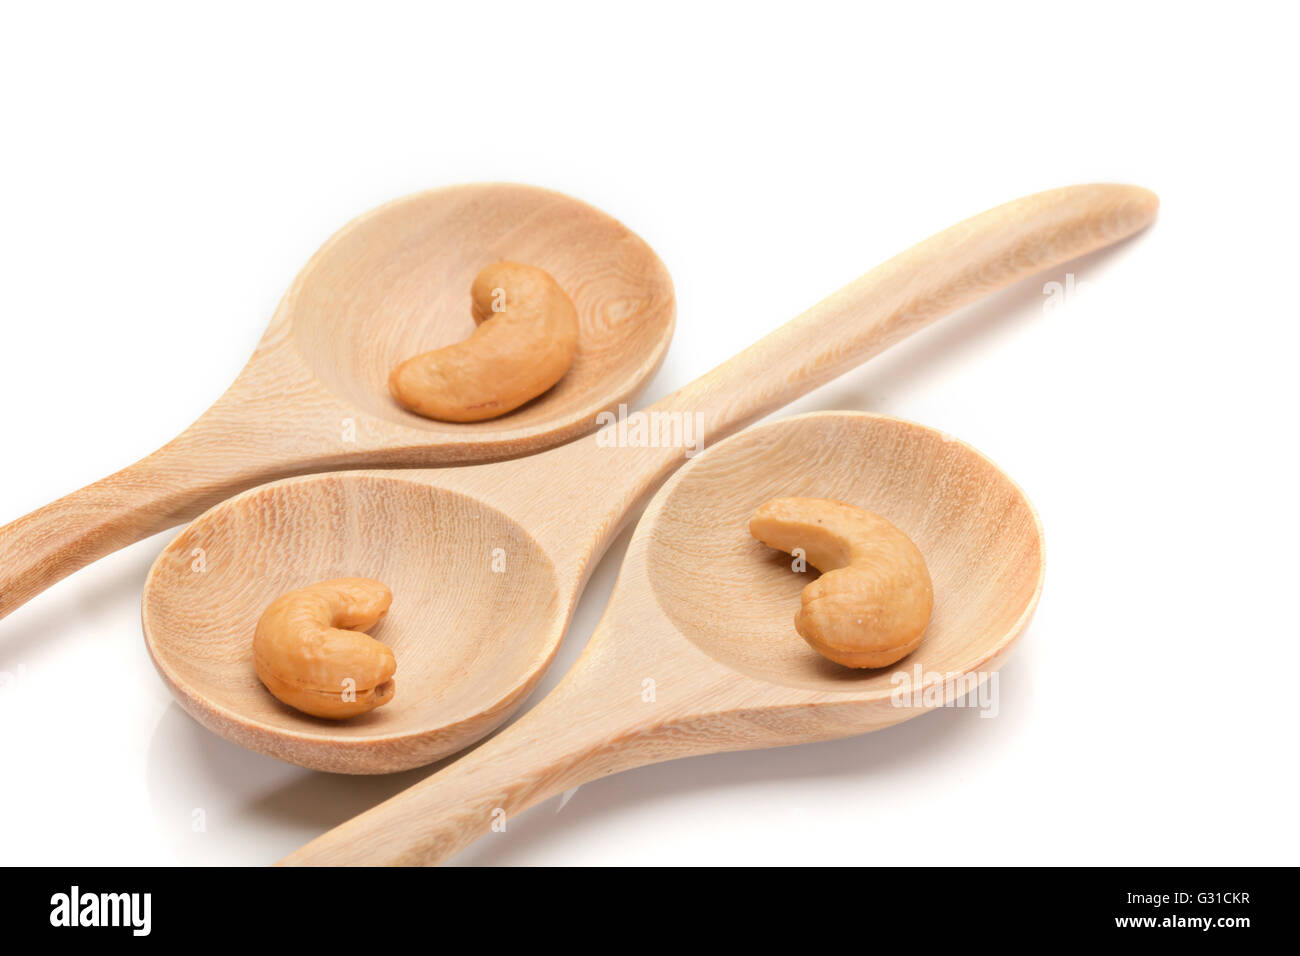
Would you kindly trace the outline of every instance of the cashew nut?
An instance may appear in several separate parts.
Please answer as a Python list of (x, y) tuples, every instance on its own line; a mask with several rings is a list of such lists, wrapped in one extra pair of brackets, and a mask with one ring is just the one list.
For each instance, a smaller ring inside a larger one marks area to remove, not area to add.
[(766, 545), (789, 553), (801, 548), (808, 562), (824, 573), (801, 591), (801, 607), (794, 619), (796, 631), (820, 654), (845, 666), (859, 668), (883, 667), (898, 661), (917, 647), (929, 622), (934, 601), (931, 580), (921, 553), (906, 535), (883, 518), (851, 505), (827, 499), (783, 498), (767, 501), (750, 519), (750, 534)]
[(554, 386), (571, 367), (577, 350), (578, 316), (572, 301), (549, 274), (540, 268), (502, 261), (480, 270), (471, 288), (472, 314), (478, 327), (466, 340), (404, 360), (389, 376), (389, 390), (402, 406), (428, 418), (456, 422), (473, 422), (494, 418), (513, 410)]
[(367, 712), (390, 701), (394, 697), (396, 661), (391, 649), (363, 632), (384, 617), (392, 601), (391, 590), (378, 581), (361, 578), (339, 578), (291, 591), (272, 602), (258, 621), (254, 639), (254, 663), (260, 680), (275, 697), (296, 709), (319, 717), (344, 718)]

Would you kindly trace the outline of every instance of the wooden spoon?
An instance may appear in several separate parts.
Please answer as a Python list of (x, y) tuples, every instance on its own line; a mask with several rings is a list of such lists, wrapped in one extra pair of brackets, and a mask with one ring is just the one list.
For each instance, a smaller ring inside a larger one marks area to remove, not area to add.
[[(552, 660), (589, 570), (628, 515), (688, 454), (680, 443), (632, 444), (639, 435), (632, 421), (624, 443), (610, 447), (615, 426), (534, 457), (465, 468), (329, 474), (291, 479), (246, 492), (206, 512), (165, 549), (151, 570), (144, 591), (143, 622), (147, 645), (162, 675), (187, 711), (212, 730), (253, 749), (316, 769), (358, 773), (390, 772), (424, 764), (462, 748), (502, 723), (528, 694)], [(1155, 195), (1133, 186), (1074, 186), (1031, 196), (974, 217), (890, 260), (713, 371), (642, 412), (642, 423), (696, 426), (712, 442), (842, 373), (936, 318), (991, 291), (1132, 234), (1153, 220)], [(393, 702), (347, 722), (327, 722), (290, 710), (260, 686), (251, 661), (251, 639), (258, 616), (276, 596), (297, 587), (343, 575), (371, 577), (388, 584), (395, 596), (391, 611), (372, 634), (393, 648), (398, 664)]]
[[(756, 426), (715, 446), (680, 470), (653, 499), (633, 536), (609, 604), (579, 662), (553, 691), (511, 727), (445, 769), (313, 841), (287, 858), (289, 864), (428, 864), (440, 862), (511, 817), (550, 796), (612, 772), (689, 755), (794, 744), (864, 733), (908, 719), (974, 688), (1001, 664), (1012, 642), (1026, 627), (1040, 594), (1044, 564), (1041, 528), (1029, 502), (1013, 482), (978, 452), (932, 429), (866, 413), (821, 412)], [(792, 573), (789, 556), (774, 554), (749, 536), (748, 519), (763, 501), (786, 495), (841, 499), (885, 516), (912, 537), (926, 558), (934, 585), (935, 609), (919, 649), (888, 669), (852, 670), (824, 660), (796, 634), (792, 620), (809, 575)]]
[[(318, 251), (288, 289), (255, 353), (229, 390), (181, 436), (136, 464), (0, 528), (0, 618), (72, 572), (119, 548), (183, 521), (237, 491), (287, 475), (349, 467), (392, 467), (496, 460), (555, 446), (596, 428), (596, 415), (631, 398), (661, 363), (672, 334), (676, 306), (667, 270), (649, 247), (617, 221), (589, 205), (548, 190), (513, 184), (475, 184), (425, 192), (389, 203), (347, 224)], [(574, 365), (556, 386), (529, 404), (502, 418), (471, 424), (438, 423), (406, 411), (391, 398), (386, 379), (399, 361), (468, 336), (472, 329), (470, 286), (480, 268), (502, 258), (543, 267), (570, 293), (579, 314), (581, 343)]]

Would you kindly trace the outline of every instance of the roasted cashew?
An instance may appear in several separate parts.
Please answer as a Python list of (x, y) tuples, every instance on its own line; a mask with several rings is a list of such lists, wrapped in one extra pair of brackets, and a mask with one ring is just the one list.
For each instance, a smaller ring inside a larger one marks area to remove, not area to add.
[(257, 623), (254, 640), (254, 662), (259, 678), (275, 697), (294, 708), (319, 717), (345, 718), (366, 712), (389, 702), (394, 697), (396, 661), (391, 649), (363, 632), (384, 617), (392, 601), (391, 591), (380, 582), (363, 578), (331, 579), (286, 593), (270, 604)]
[(890, 665), (917, 648), (932, 614), (933, 594), (930, 577), (921, 553), (906, 535), (883, 518), (851, 505), (827, 499), (783, 498), (767, 501), (750, 519), (750, 533), (762, 543), (789, 553), (801, 548), (808, 562), (824, 573), (804, 588), (794, 627), (807, 643), (828, 659), (849, 667), (872, 668)]
[(466, 340), (404, 360), (389, 376), (389, 389), (396, 400), (407, 409), (431, 419), (456, 422), (474, 422), (498, 417), (517, 408), (555, 385), (571, 367), (577, 350), (578, 316), (572, 301), (549, 274), (540, 268), (503, 261), (488, 266), (479, 272), (471, 288), (472, 314), (478, 327)]

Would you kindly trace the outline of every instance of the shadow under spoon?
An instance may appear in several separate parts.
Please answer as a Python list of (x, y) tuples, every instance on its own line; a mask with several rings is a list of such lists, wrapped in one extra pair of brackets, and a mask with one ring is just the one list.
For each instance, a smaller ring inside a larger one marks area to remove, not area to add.
[[(464, 468), (347, 472), (289, 479), (243, 493), (213, 508), (188, 526), (161, 554), (147, 578), (142, 607), (145, 639), (156, 666), (182, 706), (205, 726), (242, 745), (311, 768), (350, 773), (387, 773), (424, 764), (463, 748), (503, 723), (534, 687), (554, 657), (589, 571), (630, 512), (686, 458), (688, 449), (661, 429), (694, 427), (709, 444), (794, 400), (940, 317), (987, 293), (1130, 235), (1151, 222), (1158, 205), (1153, 193), (1131, 186), (1089, 184), (1037, 194), (982, 213), (893, 258), (698, 380), (643, 411), (630, 426), (659, 429), (657, 439), (612, 427), (533, 457)], [(396, 696), (390, 704), (348, 721), (329, 723), (282, 705), (259, 684), (251, 659), (251, 636), (260, 613), (278, 594), (316, 581), (341, 576), (366, 576), (386, 582), (395, 595), (392, 609), (373, 635), (393, 648), (398, 663)]]
[[(293, 281), (250, 360), (229, 389), (183, 434), (140, 462), (0, 528), (0, 619), (67, 575), (128, 544), (183, 522), (237, 491), (290, 475), (354, 467), (408, 467), (500, 460), (554, 446), (595, 429), (597, 414), (629, 400), (658, 368), (672, 336), (675, 305), (668, 271), (650, 248), (619, 222), (589, 205), (552, 191), (515, 184), (471, 184), (429, 191), (396, 200), (355, 219), (327, 241)], [(579, 315), (581, 345), (572, 368), (554, 388), (507, 416), (470, 425), (427, 420), (400, 407), (389, 395), (387, 377), (400, 360), (463, 339), (473, 331), (469, 289), (479, 269), (502, 258), (535, 265), (549, 271), (572, 298)]]
[[(309, 843), (283, 862), (301, 865), (437, 864), (522, 810), (562, 791), (621, 770), (691, 755), (794, 744), (859, 734), (897, 723), (974, 690), (1002, 663), (1012, 643), (1027, 625), (1040, 593), (1044, 564), (1041, 528), (1029, 502), (1009, 478), (973, 449), (932, 429), (868, 413), (822, 412), (757, 425), (705, 451), (675, 474), (651, 502), (633, 536), (608, 606), (580, 659), (555, 689), (509, 728), (441, 771)], [(795, 573), (748, 534), (748, 518), (765, 500), (786, 495), (844, 500), (885, 516), (912, 537), (925, 556), (934, 584), (935, 610), (919, 649), (889, 668), (852, 671), (821, 658), (795, 633), (792, 620), (808, 575)]]

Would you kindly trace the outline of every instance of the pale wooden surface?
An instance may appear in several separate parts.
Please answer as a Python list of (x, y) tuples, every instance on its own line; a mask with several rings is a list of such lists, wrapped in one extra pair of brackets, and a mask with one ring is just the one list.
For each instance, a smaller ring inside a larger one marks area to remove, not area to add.
[[(312, 842), (286, 859), (287, 864), (427, 864), (441, 862), (500, 822), (565, 789), (631, 767), (696, 754), (794, 744), (872, 731), (923, 713), (922, 700), (895, 706), (893, 676), (898, 670), (970, 675), (979, 682), (997, 668), (1030, 619), (1041, 589), (1044, 566), (1042, 531), (1029, 501), (1007, 476), (973, 449), (936, 431), (883, 416), (825, 411), (756, 426), (708, 450), (675, 474), (651, 502), (634, 534), (607, 610), (582, 656), (559, 686), (522, 719), (451, 766)], [(808, 577), (750, 537), (746, 523), (758, 504), (783, 493), (849, 501), (887, 517), (918, 543), (932, 571), (936, 601), (933, 619), (919, 649), (888, 669), (856, 670), (835, 666), (812, 650), (794, 631), (790, 614)]]
[[(149, 573), (142, 610), (146, 641), (154, 661), (182, 705), (204, 725), (244, 746), (305, 766), (341, 772), (374, 773), (410, 768), (455, 752), (504, 722), (535, 685), (554, 656), (588, 572), (632, 509), (685, 459), (683, 447), (601, 447), (597, 435), (528, 458), (434, 471), (356, 472), (292, 478), (243, 493), (202, 515), (168, 546)], [(652, 406), (652, 412), (699, 411), (710, 444), (877, 353), (900, 338), (981, 295), (1130, 235), (1150, 223), (1157, 209), (1154, 195), (1136, 186), (1075, 186), (1031, 196), (976, 216), (887, 262), (710, 373)], [(399, 694), (391, 704), (346, 725), (328, 724), (283, 708), (261, 688), (252, 669), (249, 635), (258, 615), (278, 593), (321, 579), (353, 575), (374, 577), (391, 585), (395, 596), (389, 618), (375, 634), (397, 652)], [(204, 550), (208, 571), (191, 571), (194, 549)], [(506, 573), (492, 572), (494, 548), (505, 552)]]
[[(146, 459), (0, 528), (0, 618), (55, 582), (125, 545), (191, 518), (234, 492), (283, 476), (338, 468), (418, 466), (496, 460), (549, 448), (595, 428), (595, 414), (630, 400), (658, 367), (670, 341), (676, 311), (668, 271), (647, 245), (620, 223), (585, 203), (548, 190), (514, 184), (477, 184), (435, 190), (396, 200), (354, 220), (329, 239), (293, 281), (254, 354), (229, 390), (182, 435)], [(473, 330), (470, 289), (477, 271), (500, 258), (543, 267), (562, 285), (579, 312), (580, 346), (572, 368), (554, 388), (506, 417), (468, 424), (435, 422), (405, 410), (389, 395), (387, 380), (394, 367), (410, 356), (463, 339)]]

